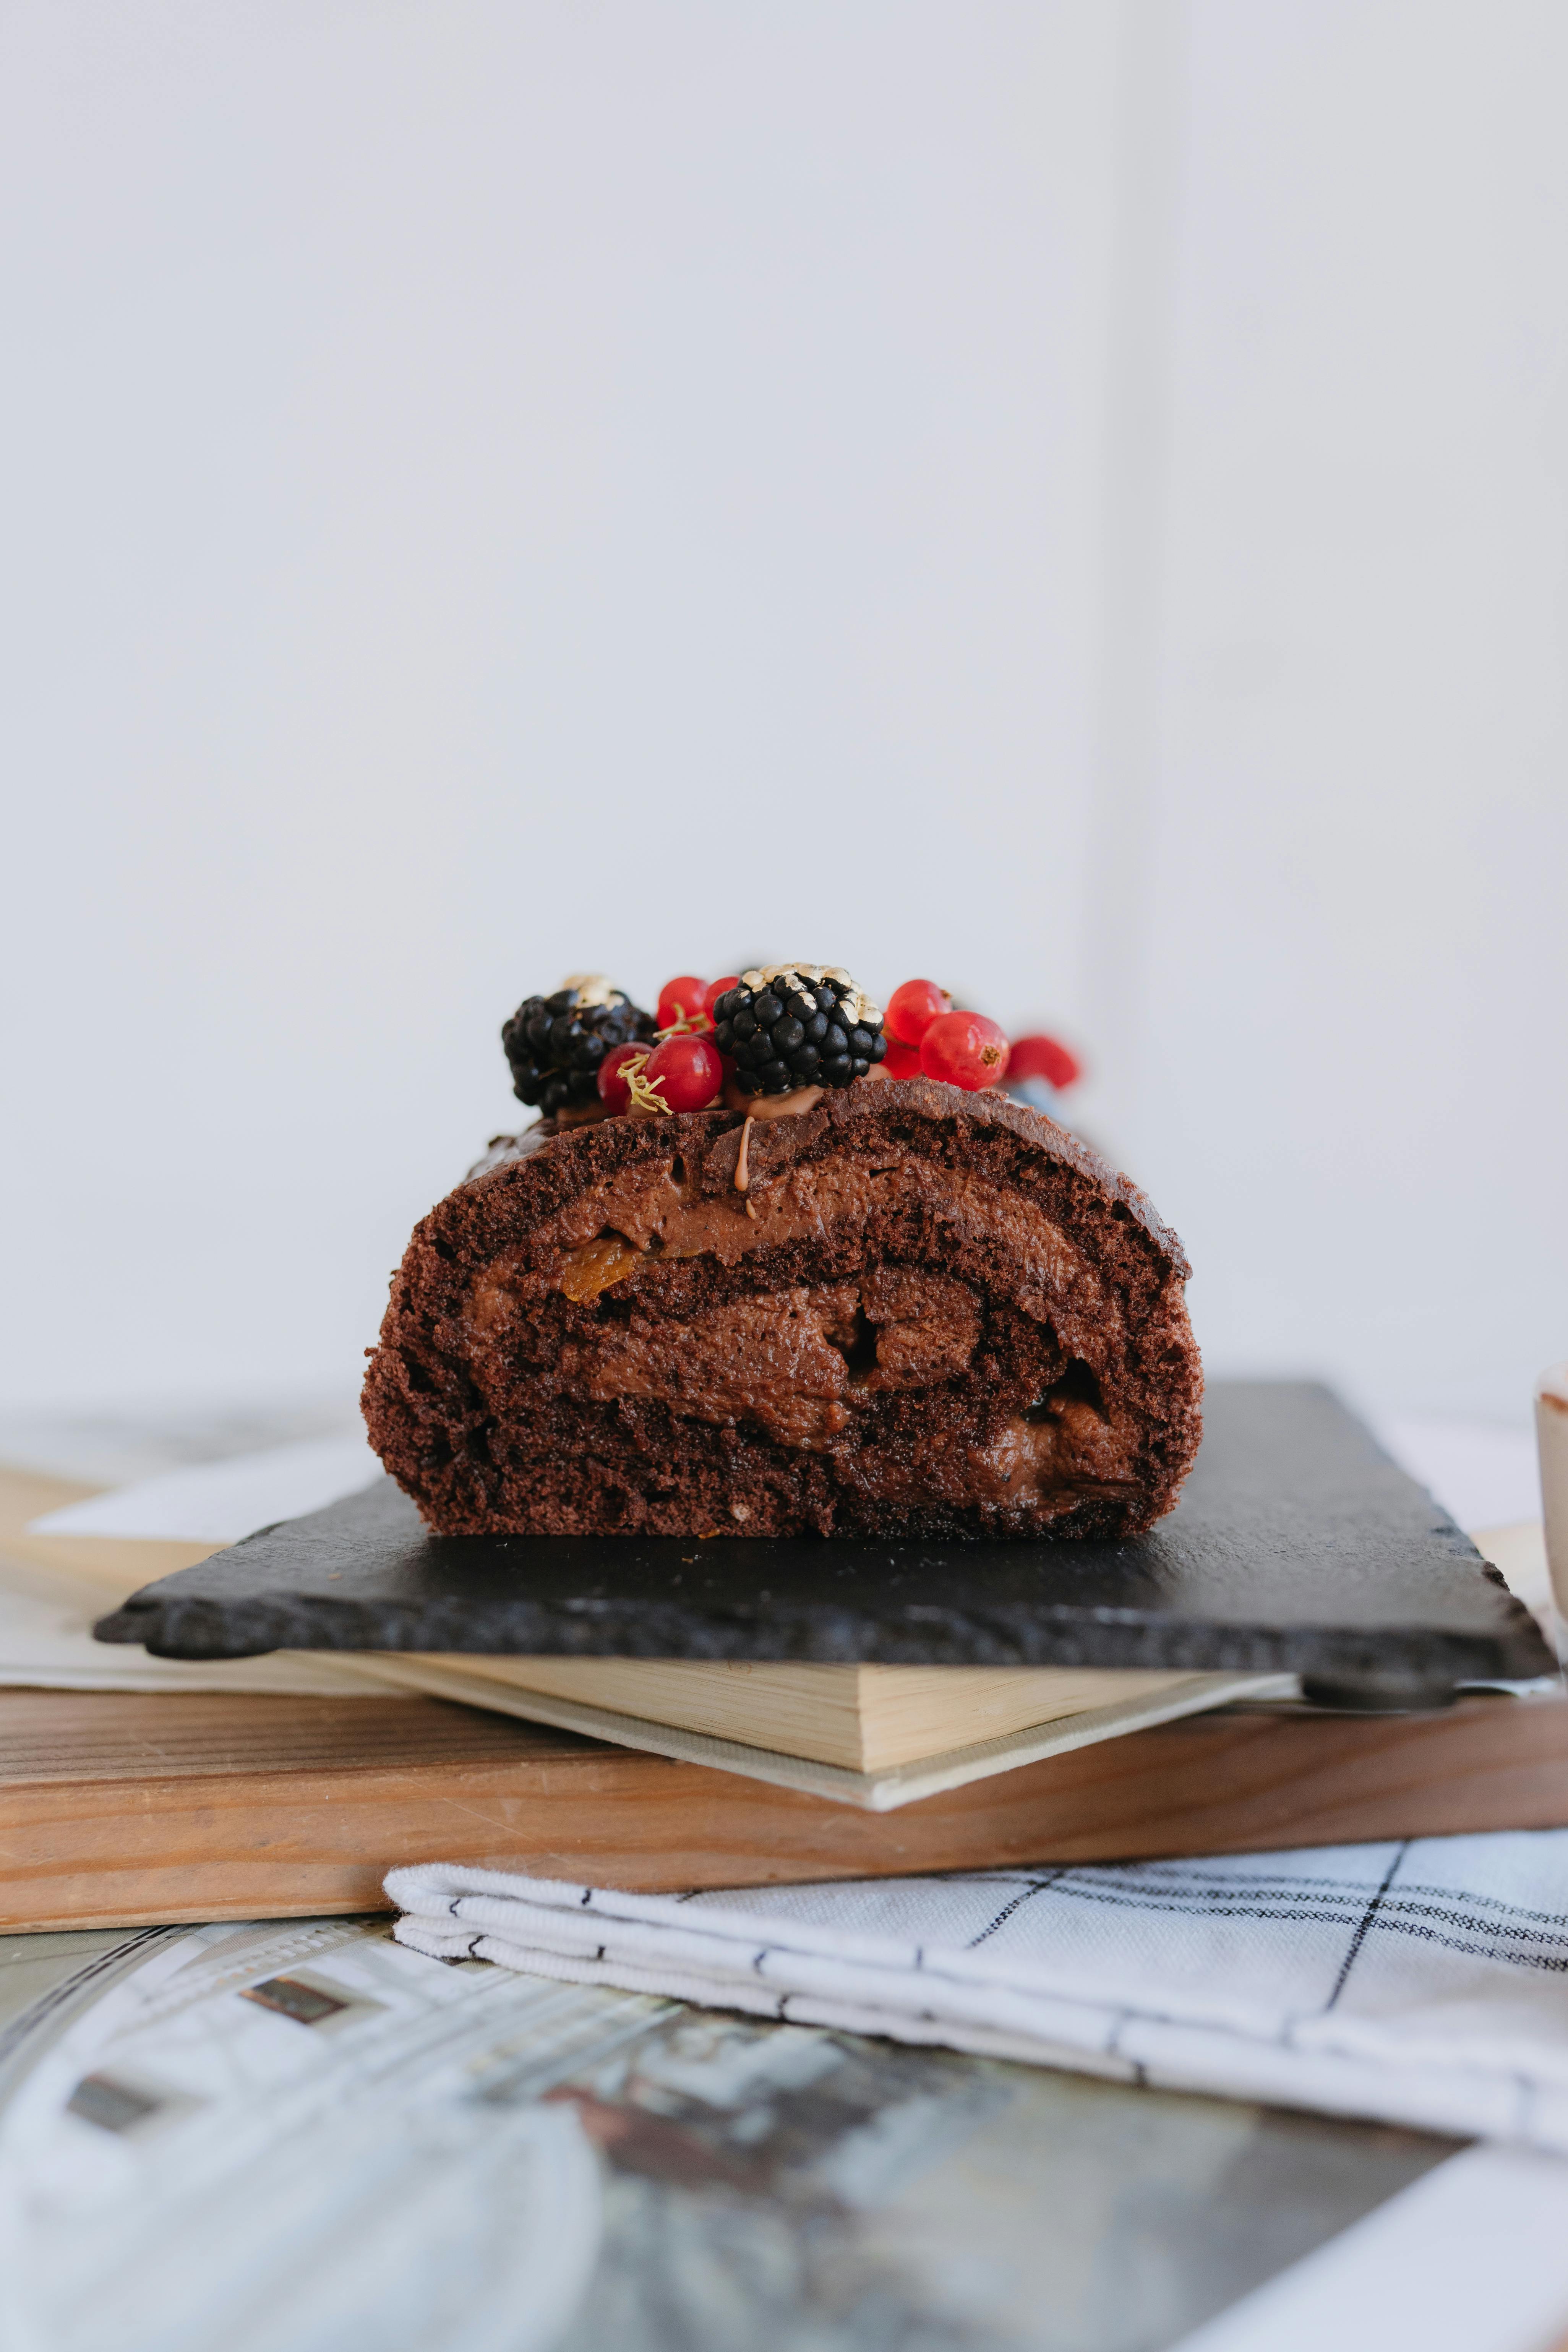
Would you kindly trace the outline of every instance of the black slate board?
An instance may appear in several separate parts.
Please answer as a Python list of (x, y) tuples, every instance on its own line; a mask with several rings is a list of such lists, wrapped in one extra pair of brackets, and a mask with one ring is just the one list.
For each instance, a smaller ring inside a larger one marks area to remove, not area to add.
[(1440, 1704), (1460, 1681), (1530, 1678), (1555, 1666), (1535, 1623), (1444, 1511), (1380, 1451), (1369, 1432), (1325, 1389), (1310, 1383), (1220, 1382), (1208, 1390), (1205, 1444), (1179, 1508), (1149, 1536), (1129, 1541), (868, 1543), (817, 1539), (433, 1538), (389, 1478), (325, 1510), (264, 1530), (204, 1563), (146, 1587), (95, 1628), (100, 1640), (142, 1643), (159, 1656), (211, 1659), (291, 1648), (918, 1664), (1052, 1664), (1298, 1673), (1326, 1700), (1380, 1706)]

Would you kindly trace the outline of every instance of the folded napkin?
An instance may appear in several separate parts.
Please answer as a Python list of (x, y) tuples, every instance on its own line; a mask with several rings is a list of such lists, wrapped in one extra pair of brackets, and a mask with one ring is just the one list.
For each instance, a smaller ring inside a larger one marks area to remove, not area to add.
[(479, 1958), (520, 1971), (1155, 2084), (1568, 2150), (1568, 1832), (1551, 1830), (1131, 1865), (1036, 1868), (656, 1897), (440, 1864), (395, 1869), (385, 1880), (401, 1942), (438, 1958)]

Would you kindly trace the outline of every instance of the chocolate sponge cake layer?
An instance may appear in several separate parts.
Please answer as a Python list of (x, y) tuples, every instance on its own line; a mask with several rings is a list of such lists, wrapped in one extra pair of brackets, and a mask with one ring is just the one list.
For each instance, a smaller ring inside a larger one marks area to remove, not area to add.
[(1173, 1503), (1200, 1441), (1201, 1369), (1184, 1300), (1186, 1259), (1140, 1192), (1055, 1124), (1023, 1106), (921, 1078), (830, 1092), (804, 1115), (750, 1124), (728, 1110), (539, 1130), (497, 1151), (422, 1222), (398, 1273), (363, 1395), (372, 1444), (437, 1532), (1114, 1537), (1143, 1531)]

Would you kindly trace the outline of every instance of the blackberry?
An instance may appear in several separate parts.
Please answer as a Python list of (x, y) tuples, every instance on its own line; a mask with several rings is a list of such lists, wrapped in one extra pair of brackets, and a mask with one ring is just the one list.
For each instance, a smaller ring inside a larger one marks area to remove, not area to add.
[(840, 968), (790, 964), (749, 971), (713, 1004), (714, 1045), (734, 1061), (738, 1084), (746, 1093), (777, 1095), (807, 1086), (846, 1087), (867, 1074), (887, 1051), (880, 1013)]
[(598, 1066), (613, 1045), (629, 1042), (654, 1042), (655, 1019), (597, 975), (574, 975), (550, 997), (530, 996), (503, 1025), (501, 1037), (513, 1079), (513, 1092), (521, 1102), (537, 1106), (547, 1115), (596, 1102)]

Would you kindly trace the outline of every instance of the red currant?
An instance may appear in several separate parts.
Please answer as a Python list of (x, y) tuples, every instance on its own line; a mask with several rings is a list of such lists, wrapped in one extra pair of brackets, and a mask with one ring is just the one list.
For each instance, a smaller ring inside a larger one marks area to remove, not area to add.
[(954, 1011), (937, 1016), (925, 1030), (921, 1047), (921, 1067), (928, 1076), (971, 1090), (980, 1090), (1000, 1080), (1008, 1067), (1009, 1045), (1004, 1031), (987, 1017), (971, 1012)]
[(889, 1042), (918, 1048), (931, 1022), (952, 1011), (952, 995), (929, 980), (917, 979), (904, 982), (893, 992), (885, 1013), (884, 1028)]
[(1007, 1066), (1008, 1074), (1016, 1079), (1041, 1077), (1057, 1089), (1066, 1089), (1082, 1076), (1082, 1066), (1070, 1050), (1050, 1036), (1043, 1034), (1032, 1034), (1014, 1041)]
[(626, 1042), (615, 1046), (605, 1055), (597, 1073), (598, 1092), (611, 1116), (625, 1116), (629, 1107), (629, 1093), (624, 1066), (635, 1056), (646, 1056), (650, 1049), (646, 1043)]
[(710, 1025), (705, 1009), (706, 983), (700, 978), (690, 974), (679, 976), (667, 982), (659, 992), (657, 1008), (656, 1026), (659, 1031), (682, 1025), (688, 1030)]
[(717, 980), (709, 985), (703, 999), (703, 1009), (710, 1022), (713, 1022), (715, 1017), (714, 1009), (720, 996), (739, 986), (739, 975), (731, 975)]
[(920, 1076), (922, 1069), (920, 1047), (905, 1045), (889, 1037), (881, 1066), (890, 1078), (900, 1079)]
[(690, 1034), (668, 1037), (650, 1054), (644, 1075), (648, 1086), (656, 1090), (671, 1113), (702, 1108), (717, 1096), (722, 1082), (722, 1062), (717, 1050), (706, 1039)]

